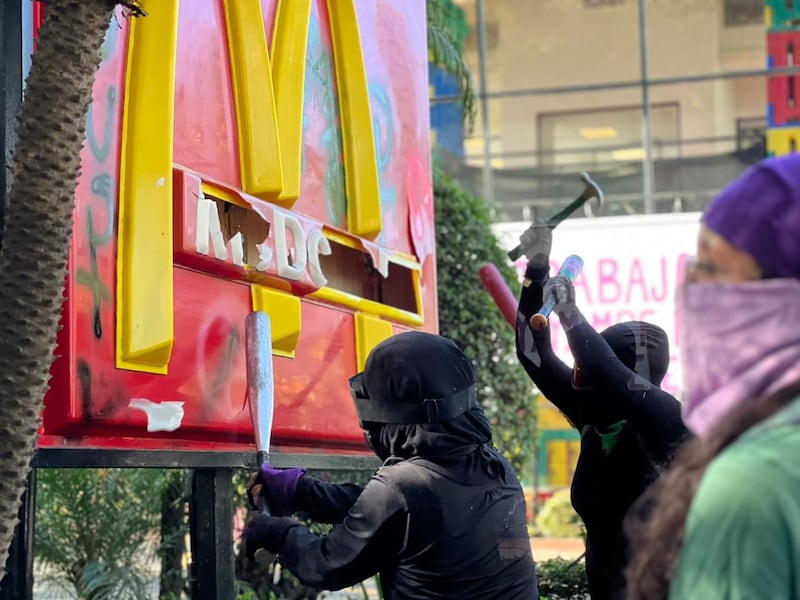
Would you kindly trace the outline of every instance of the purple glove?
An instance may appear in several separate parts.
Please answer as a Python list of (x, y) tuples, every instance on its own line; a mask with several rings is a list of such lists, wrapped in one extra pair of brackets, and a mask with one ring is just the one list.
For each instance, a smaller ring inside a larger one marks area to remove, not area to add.
[(267, 462), (260, 466), (259, 472), (252, 477), (248, 486), (248, 498), (252, 507), (256, 510), (260, 504), (259, 500), (266, 500), (272, 515), (277, 516), (287, 516), (294, 513), (294, 499), (298, 480), (306, 473), (305, 469), (296, 468), (286, 469), (277, 469)]
[(253, 560), (257, 551), (262, 548), (273, 554), (279, 554), (284, 538), (291, 528), (302, 525), (297, 521), (284, 517), (274, 517), (266, 515), (256, 515), (246, 526), (244, 531), (245, 543), (245, 550), (249, 559)]

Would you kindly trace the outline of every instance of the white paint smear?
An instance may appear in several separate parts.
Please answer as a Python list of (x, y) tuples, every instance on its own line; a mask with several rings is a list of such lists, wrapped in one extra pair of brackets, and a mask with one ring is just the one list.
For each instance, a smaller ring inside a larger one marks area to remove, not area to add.
[(134, 409), (141, 410), (147, 415), (147, 432), (166, 431), (174, 431), (180, 427), (184, 414), (183, 401), (167, 401), (158, 403), (142, 398), (135, 398), (130, 400), (129, 407)]

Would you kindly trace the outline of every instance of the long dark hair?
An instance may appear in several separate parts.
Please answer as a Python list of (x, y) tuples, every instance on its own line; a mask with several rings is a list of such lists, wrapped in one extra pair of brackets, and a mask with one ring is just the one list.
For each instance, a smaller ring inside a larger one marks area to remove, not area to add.
[(800, 381), (775, 394), (753, 402), (747, 402), (727, 415), (706, 438), (688, 440), (679, 451), (669, 470), (640, 497), (630, 510), (624, 522), (625, 532), (630, 542), (631, 559), (626, 571), (628, 600), (655, 600), (668, 598), (670, 584), (683, 545), (686, 518), (700, 482), (707, 467), (717, 455), (751, 427), (779, 411), (800, 394)]

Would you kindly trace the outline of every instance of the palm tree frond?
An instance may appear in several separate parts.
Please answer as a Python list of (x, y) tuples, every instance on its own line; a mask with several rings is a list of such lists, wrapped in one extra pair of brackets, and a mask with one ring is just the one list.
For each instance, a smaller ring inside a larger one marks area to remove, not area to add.
[(79, 586), (82, 597), (93, 600), (136, 600), (147, 597), (147, 580), (145, 574), (129, 566), (112, 566), (105, 563), (93, 562), (84, 566), (80, 575)]
[(426, 4), (428, 50), (430, 63), (455, 77), (458, 83), (461, 96), (465, 122), (465, 129), (467, 133), (471, 132), (474, 125), (477, 106), (474, 86), (471, 73), (463, 58), (463, 47), (462, 42), (468, 31), (463, 11), (449, 0), (428, 0)]

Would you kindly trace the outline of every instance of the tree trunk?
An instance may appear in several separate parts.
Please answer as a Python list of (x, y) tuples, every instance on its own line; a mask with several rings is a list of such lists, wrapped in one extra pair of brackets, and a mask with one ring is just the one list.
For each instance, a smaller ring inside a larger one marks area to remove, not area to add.
[(0, 260), (0, 437), (2, 444), (0, 455), (0, 564), (5, 565), (18, 518), (18, 508), (34, 451), (44, 396), (48, 388), (49, 375), (62, 303), (68, 253), (71, 236), (75, 189), (80, 167), (80, 152), (85, 132), (85, 118), (91, 98), (94, 77), (100, 62), (100, 50), (117, 2), (110, 0), (52, 0), (46, 4), (46, 18), (40, 30), (18, 123), (16, 147), (11, 167), (12, 184), (9, 192)]

